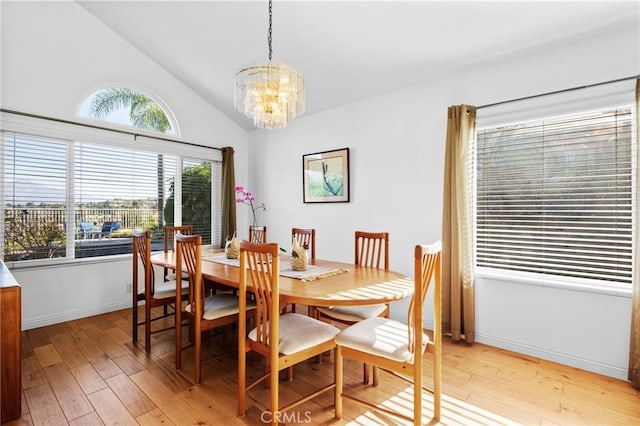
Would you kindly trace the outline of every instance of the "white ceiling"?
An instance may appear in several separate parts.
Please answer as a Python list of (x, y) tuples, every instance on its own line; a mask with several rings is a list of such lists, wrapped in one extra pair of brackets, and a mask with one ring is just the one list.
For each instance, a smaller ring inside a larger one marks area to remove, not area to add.
[[(640, 24), (640, 1), (531, 1), (490, 2), (476, 1), (275, 1), (273, 6), (273, 58), (295, 67), (304, 74), (307, 93), (307, 115), (360, 99), (418, 84), (468, 66), (479, 66), (582, 38), (620, 26)], [(247, 130), (252, 129), (252, 122), (233, 108), (234, 74), (243, 66), (265, 62), (267, 58), (268, 2), (264, 1), (136, 1), (120, 2), (80, 1), (81, 6)]]

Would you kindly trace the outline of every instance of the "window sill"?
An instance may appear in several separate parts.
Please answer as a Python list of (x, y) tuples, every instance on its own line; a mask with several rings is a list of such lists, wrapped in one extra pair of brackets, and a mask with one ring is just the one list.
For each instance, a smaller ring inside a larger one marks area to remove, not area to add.
[(497, 280), (511, 283), (552, 288), (566, 290), (599, 294), (618, 297), (631, 298), (632, 294), (632, 290), (631, 286), (626, 284), (602, 281), (573, 278), (567, 278), (549, 275), (527, 273), (488, 268), (477, 268), (474, 272), (474, 278)]
[(8, 268), (12, 271), (21, 271), (42, 269), (51, 268), (60, 268), (103, 263), (117, 262), (131, 259), (131, 253), (127, 254), (121, 254), (115, 255), (80, 258), (64, 258), (46, 259), (30, 261), (12, 262), (5, 263)]

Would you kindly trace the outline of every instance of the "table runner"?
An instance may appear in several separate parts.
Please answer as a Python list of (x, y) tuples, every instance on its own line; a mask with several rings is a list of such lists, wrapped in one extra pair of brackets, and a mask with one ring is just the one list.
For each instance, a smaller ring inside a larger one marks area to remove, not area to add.
[[(287, 277), (301, 280), (301, 282), (307, 282), (322, 278), (349, 272), (345, 269), (325, 266), (309, 265), (305, 271), (296, 271), (292, 269), (288, 256), (280, 256), (287, 261), (280, 261), (280, 271), (279, 275)], [(210, 261), (231, 266), (239, 267), (239, 259), (228, 259), (224, 253), (218, 253), (210, 256), (203, 257), (203, 261)]]

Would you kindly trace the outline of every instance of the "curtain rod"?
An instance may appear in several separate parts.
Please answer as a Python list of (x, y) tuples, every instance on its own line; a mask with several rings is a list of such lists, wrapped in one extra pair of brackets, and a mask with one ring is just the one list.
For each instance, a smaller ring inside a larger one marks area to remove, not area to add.
[(610, 84), (633, 79), (639, 79), (640, 75), (635, 75), (637, 76), (633, 76), (597, 83), (565, 89), (534, 95), (518, 98), (497, 102), (476, 107), (476, 110), (489, 107), (525, 100), (552, 95), (573, 91), (580, 90), (603, 85)]
[(212, 147), (165, 137), (147, 135), (133, 132), (96, 125), (69, 120), (51, 117), (30, 113), (0, 108), (0, 112), (23, 116), (33, 118), (42, 119), (55, 122), (74, 125), (117, 133), (133, 136), (135, 141), (137, 137), (141, 137), (170, 142), (192, 146), (197, 147), (213, 149), (222, 151), (222, 148)]

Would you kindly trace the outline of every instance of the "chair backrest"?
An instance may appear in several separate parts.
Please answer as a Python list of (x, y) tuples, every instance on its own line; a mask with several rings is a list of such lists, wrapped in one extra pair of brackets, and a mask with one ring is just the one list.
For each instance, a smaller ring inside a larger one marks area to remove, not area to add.
[[(280, 311), (279, 300), (279, 245), (275, 243), (260, 244), (247, 241), (240, 241), (240, 275), (239, 298), (241, 306), (247, 295), (247, 287), (251, 288), (254, 295), (257, 308), (256, 317), (257, 342), (277, 352), (279, 335), (279, 315)], [(241, 310), (241, 320), (243, 315)], [(270, 344), (275, 341), (275, 345)]]
[(291, 235), (292, 233), (292, 242), (294, 238), (296, 238), (300, 246), (304, 246), (306, 243), (311, 254), (310, 258), (315, 260), (315, 233), (316, 235), (315, 229), (292, 228)]
[(187, 273), (189, 277), (189, 289), (188, 302), (191, 306), (195, 306), (195, 312), (194, 314), (196, 318), (202, 318), (204, 307), (204, 282), (202, 278), (201, 267), (201, 251), (202, 239), (200, 235), (190, 235), (176, 234), (176, 276), (181, 276), (183, 271)]
[(154, 269), (151, 263), (151, 231), (135, 231), (134, 229), (132, 238), (133, 242), (133, 291), (140, 291), (141, 287), (140, 279), (142, 277), (145, 293), (150, 295), (153, 290), (154, 276)]
[(112, 226), (112, 222), (110, 221), (106, 222), (103, 222), (103, 226), (102, 227), (101, 232), (106, 233), (107, 233), (111, 232)]
[(414, 281), (415, 289), (408, 308), (408, 325), (409, 351), (414, 355), (418, 347), (422, 348), (423, 310), (424, 302), (432, 281), (434, 285), (434, 341), (438, 345), (441, 339), (441, 332), (442, 328), (441, 319), (442, 290), (441, 289), (441, 242), (438, 241), (429, 245), (416, 245), (414, 253)]
[(376, 267), (374, 268), (389, 270), (389, 260), (388, 256), (389, 244), (389, 236), (388, 232), (371, 232), (355, 231), (355, 264), (368, 267)]
[(111, 223), (110, 232), (116, 231), (120, 229), (121, 225), (121, 222), (119, 221), (115, 221)]
[(164, 226), (164, 251), (165, 253), (170, 250), (174, 250), (175, 246), (175, 240), (177, 234), (188, 235), (193, 235), (193, 225), (184, 225), (182, 226)]
[(267, 230), (266, 226), (249, 226), (249, 241), (257, 243), (267, 243)]
[(92, 222), (86, 221), (81, 221), (79, 225), (80, 229), (85, 232), (89, 232), (92, 231), (93, 227), (93, 226)]

